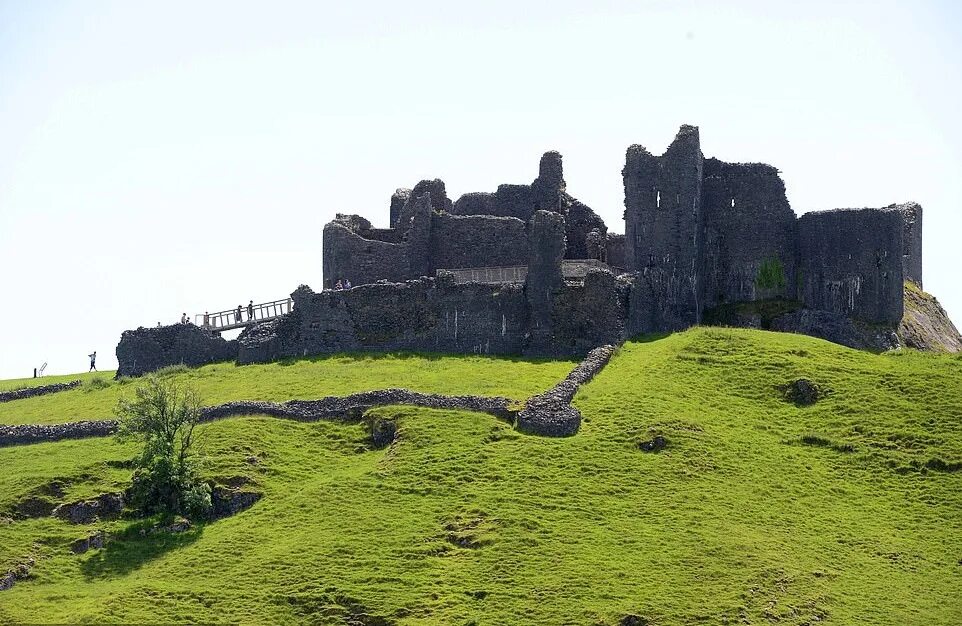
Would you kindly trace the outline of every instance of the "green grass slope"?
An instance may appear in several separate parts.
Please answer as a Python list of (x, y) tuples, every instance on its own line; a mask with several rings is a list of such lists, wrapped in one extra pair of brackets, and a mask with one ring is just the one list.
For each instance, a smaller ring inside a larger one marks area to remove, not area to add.
[[(165, 376), (176, 382), (194, 386), (208, 405), (234, 400), (286, 401), (293, 399), (314, 399), (330, 395), (341, 395), (391, 387), (403, 387), (426, 393), (471, 394), (506, 397), (520, 400), (551, 387), (573, 367), (573, 361), (527, 361), (518, 359), (475, 356), (452, 356), (397, 354), (354, 354), (259, 365), (238, 366), (232, 363), (223, 363), (192, 369), (181, 367), (170, 368)], [(85, 384), (67, 391), (0, 404), (0, 424), (55, 423), (111, 417), (120, 397), (132, 393), (136, 379), (111, 380), (112, 372), (101, 375), (63, 376), (64, 380), (83, 379)]]
[[(141, 535), (130, 519), (77, 527), (49, 518), (0, 522), (0, 572), (29, 554), (37, 560), (31, 577), (0, 593), (0, 622), (209, 622), (350, 624), (617, 624), (625, 614), (645, 616), (652, 624), (960, 624), (962, 615), (962, 358), (914, 353), (874, 355), (799, 336), (744, 330), (700, 328), (651, 342), (630, 342), (575, 399), (585, 418), (581, 431), (569, 439), (523, 436), (488, 415), (396, 407), (376, 411), (399, 422), (399, 438), (389, 450), (368, 451), (361, 425), (303, 424), (256, 417), (227, 420), (202, 427), (210, 477), (249, 476), (265, 496), (246, 512), (175, 535)], [(134, 454), (132, 448), (103, 438), (0, 449), (0, 510), (61, 480), (68, 490), (63, 500), (109, 490), (127, 480), (122, 461)], [(780, 386), (804, 375), (829, 391), (817, 404), (801, 408), (785, 401)], [(105, 548), (74, 556), (66, 546), (96, 527), (114, 535)], [(287, 376), (282, 366), (266, 366), (256, 383), (276, 400), (289, 390), (272, 389), (271, 378)], [(512, 378), (536, 377), (548, 365), (512, 362)], [(380, 381), (382, 360), (361, 358), (360, 377)], [(669, 443), (661, 453), (642, 453), (636, 445), (660, 433)], [(464, 378), (481, 378), (467, 367), (441, 391), (464, 392)], [(253, 384), (245, 368), (228, 368), (239, 387)], [(346, 357), (333, 369), (354, 367), (355, 358)], [(501, 387), (521, 393), (520, 382)]]

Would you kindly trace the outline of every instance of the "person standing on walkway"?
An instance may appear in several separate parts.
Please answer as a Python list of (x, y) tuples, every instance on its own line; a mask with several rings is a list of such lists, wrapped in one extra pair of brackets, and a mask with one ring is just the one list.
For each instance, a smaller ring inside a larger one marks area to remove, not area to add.
[(248, 321), (253, 321), (254, 319), (254, 311), (253, 300), (250, 300), (249, 304), (247, 308), (248, 314)]
[(241, 322), (242, 312), (242, 305), (239, 304), (235, 312), (235, 323), (239, 323)]
[(206, 329), (209, 325), (209, 312), (205, 311), (203, 319), (203, 325)]
[(94, 351), (94, 352), (88, 355), (88, 356), (90, 360), (90, 367), (88, 371), (97, 371), (96, 364), (95, 365), (96, 359), (96, 351)]
[(185, 312), (183, 314), (182, 312), (181, 323), (182, 324), (186, 324), (187, 322), (187, 316)]

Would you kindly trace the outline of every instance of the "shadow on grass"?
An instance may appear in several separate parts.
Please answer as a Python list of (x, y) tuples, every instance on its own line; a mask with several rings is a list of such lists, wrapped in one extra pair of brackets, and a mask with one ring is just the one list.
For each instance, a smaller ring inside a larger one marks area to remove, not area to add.
[(670, 332), (661, 332), (659, 333), (654, 333), (634, 336), (629, 339), (630, 342), (635, 343), (649, 343), (662, 340), (674, 334)]
[(203, 531), (203, 525), (196, 525), (186, 531), (179, 533), (173, 533), (157, 531), (150, 533), (156, 522), (154, 518), (133, 524), (119, 534), (110, 536), (104, 547), (81, 564), (81, 572), (89, 579), (101, 578), (125, 575), (162, 556), (171, 551), (190, 545), (200, 538)]

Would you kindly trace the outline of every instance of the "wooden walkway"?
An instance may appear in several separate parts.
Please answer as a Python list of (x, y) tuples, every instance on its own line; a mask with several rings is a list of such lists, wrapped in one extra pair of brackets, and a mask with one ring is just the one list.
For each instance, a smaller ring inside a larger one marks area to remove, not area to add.
[(243, 328), (255, 323), (276, 319), (292, 311), (293, 302), (290, 298), (258, 304), (240, 306), (234, 309), (194, 315), (195, 324), (216, 332), (220, 332), (239, 328)]

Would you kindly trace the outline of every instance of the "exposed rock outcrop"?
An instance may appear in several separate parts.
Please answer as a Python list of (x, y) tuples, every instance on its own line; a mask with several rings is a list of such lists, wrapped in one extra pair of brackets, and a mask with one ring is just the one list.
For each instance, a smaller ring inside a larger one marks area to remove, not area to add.
[(107, 493), (90, 500), (61, 504), (52, 511), (53, 516), (75, 524), (88, 524), (98, 520), (112, 518), (120, 514), (124, 506), (124, 498), (122, 493)]
[(905, 295), (904, 315), (897, 329), (897, 334), (903, 346), (928, 351), (962, 352), (962, 337), (936, 298), (922, 290), (912, 282), (906, 282), (904, 291)]

